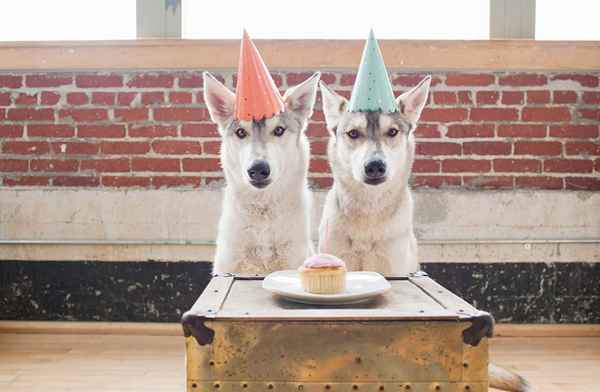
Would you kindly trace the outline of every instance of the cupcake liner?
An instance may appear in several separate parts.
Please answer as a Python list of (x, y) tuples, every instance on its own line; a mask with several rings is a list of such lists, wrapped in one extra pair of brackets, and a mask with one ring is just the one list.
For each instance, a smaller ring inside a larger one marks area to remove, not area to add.
[(346, 282), (346, 276), (345, 271), (340, 270), (341, 271), (305, 272), (301, 272), (300, 275), (303, 289), (309, 293), (320, 294), (334, 294), (342, 292), (345, 290)]

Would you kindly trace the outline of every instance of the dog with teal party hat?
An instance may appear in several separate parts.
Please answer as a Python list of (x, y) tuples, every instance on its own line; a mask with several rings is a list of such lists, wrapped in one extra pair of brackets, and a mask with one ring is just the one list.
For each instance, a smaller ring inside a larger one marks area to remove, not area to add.
[(431, 77), (426, 77), (415, 88), (395, 98), (379, 46), (372, 31), (365, 46), (350, 101), (338, 94), (321, 82), (323, 110), (330, 135), (328, 147), (328, 156), (334, 179), (334, 183), (327, 196), (320, 228), (320, 251), (334, 254), (346, 261), (349, 269), (377, 271), (387, 275), (404, 275), (418, 271), (417, 245), (413, 230), (413, 202), (408, 182), (414, 157), (415, 145), (414, 129), (427, 99)]
[[(418, 271), (417, 242), (413, 230), (413, 200), (408, 182), (415, 154), (415, 140), (414, 131), (427, 100), (431, 79), (428, 75), (412, 89), (395, 98), (379, 45), (371, 31), (365, 46), (350, 100), (338, 94), (321, 81), (323, 110), (330, 135), (328, 155), (334, 181), (326, 199), (319, 231), (319, 252), (334, 254), (344, 260), (349, 270), (363, 270), (376, 271), (388, 276), (402, 276)], [(490, 387), (517, 392), (531, 391), (527, 381), (506, 369), (490, 364), (489, 369)]]

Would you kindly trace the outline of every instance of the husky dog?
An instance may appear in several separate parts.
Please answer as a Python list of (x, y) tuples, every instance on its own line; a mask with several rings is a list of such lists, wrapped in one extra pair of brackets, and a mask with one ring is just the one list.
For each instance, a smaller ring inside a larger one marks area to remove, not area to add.
[(414, 157), (415, 144), (414, 129), (427, 98), (431, 78), (427, 77), (416, 87), (398, 97), (396, 101), (400, 110), (393, 113), (367, 112), (348, 112), (346, 99), (328, 88), (325, 83), (321, 82), (323, 106), (327, 127), (331, 133), (328, 148), (329, 161), (335, 182), (326, 199), (319, 234), (321, 251), (334, 254), (346, 261), (349, 270), (372, 270), (388, 275), (405, 275), (418, 270), (417, 247), (412, 225), (413, 202), (408, 182)]
[(214, 268), (214, 273), (230, 273), (263, 274), (282, 269), (296, 268), (313, 252), (310, 234), (310, 219), (311, 197), (307, 184), (307, 176), (309, 161), (309, 144), (304, 132), (308, 121), (312, 115), (320, 73), (317, 73), (300, 85), (288, 89), (283, 98), (285, 110), (270, 119), (243, 121), (234, 118), (235, 95), (209, 73), (204, 72), (204, 97), (211, 118), (217, 125), (222, 138), (221, 163), (227, 184), (224, 191), (223, 208), (219, 223)]
[[(336, 255), (346, 262), (349, 270), (372, 270), (388, 275), (404, 275), (415, 272), (419, 269), (417, 257), (417, 243), (413, 231), (413, 201), (408, 183), (414, 158), (415, 143), (414, 130), (427, 99), (431, 80), (428, 75), (416, 87), (396, 98), (398, 111), (392, 113), (370, 112), (347, 112), (348, 101), (327, 87), (325, 83), (320, 83), (323, 101), (323, 109), (330, 136), (328, 147), (328, 156), (334, 180), (333, 186), (327, 195), (319, 231), (319, 250)], [(526, 380), (511, 371), (489, 364), (490, 386), (508, 391), (523, 392), (531, 390)]]

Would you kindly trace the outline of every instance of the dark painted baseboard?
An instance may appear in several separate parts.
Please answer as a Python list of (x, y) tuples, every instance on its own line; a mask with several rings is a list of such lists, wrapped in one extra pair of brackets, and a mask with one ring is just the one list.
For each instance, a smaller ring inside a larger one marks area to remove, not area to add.
[(178, 321), (181, 316), (195, 301), (209, 281), (212, 264), (207, 262), (82, 262), (75, 261), (63, 262), (50, 261), (44, 262), (0, 261), (0, 319), (37, 320), (152, 321)]
[[(178, 321), (183, 312), (192, 305), (210, 279), (211, 264), (207, 262), (114, 262), (0, 261), (0, 320), (70, 320), (171, 322)], [(498, 321), (520, 323), (600, 323), (600, 264), (588, 263), (497, 263), (491, 264), (469, 263), (427, 263), (422, 267), (433, 278), (480, 309), (490, 311)]]
[(478, 308), (492, 313), (498, 322), (517, 323), (600, 323), (600, 263), (578, 263), (493, 263), (489, 264), (473, 263), (438, 263), (424, 264), (423, 269), (434, 279)]

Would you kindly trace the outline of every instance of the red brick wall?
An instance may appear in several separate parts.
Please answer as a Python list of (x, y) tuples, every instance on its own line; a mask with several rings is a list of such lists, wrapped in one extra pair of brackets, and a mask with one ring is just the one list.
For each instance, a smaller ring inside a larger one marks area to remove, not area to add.
[[(165, 187), (201, 187), (221, 178), (218, 155), (219, 138), (203, 104), (201, 72), (29, 73), (0, 73), (0, 181), (3, 186), (100, 187), (160, 188)], [(475, 73), (435, 73), (430, 99), (417, 132), (417, 157), (414, 168), (413, 186), (418, 187), (449, 187), (507, 189), (524, 188), (600, 190), (600, 102), (599, 73)], [(312, 145), (311, 182), (316, 188), (331, 185), (325, 153), (327, 137), (322, 112), (318, 108), (308, 129)], [(348, 96), (355, 78), (351, 72), (324, 73), (323, 79)], [(408, 73), (392, 74), (394, 85), (400, 92), (417, 83), (423, 75)], [(275, 81), (284, 89), (305, 79), (310, 73), (274, 73)], [(221, 73), (229, 87), (234, 83), (234, 74)]]

